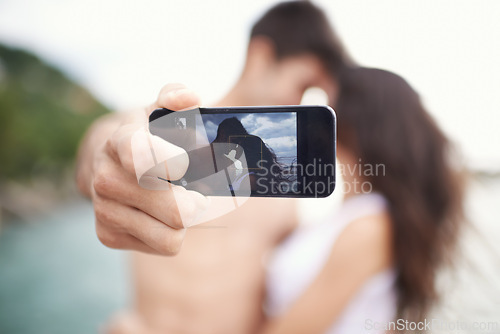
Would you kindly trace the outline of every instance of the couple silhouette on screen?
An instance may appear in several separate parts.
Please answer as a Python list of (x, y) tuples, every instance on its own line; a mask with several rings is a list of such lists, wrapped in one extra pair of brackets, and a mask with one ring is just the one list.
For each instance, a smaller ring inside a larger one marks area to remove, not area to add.
[(224, 157), (229, 160), (232, 164), (229, 169), (234, 173), (231, 185), (232, 190), (238, 190), (245, 178), (249, 178), (252, 193), (264, 194), (273, 189), (279, 187), (280, 182), (284, 182), (282, 165), (278, 163), (276, 155), (268, 145), (263, 141), (261, 137), (249, 133), (238, 118), (234, 117), (224, 119), (219, 125), (216, 136), (212, 143), (229, 143), (237, 145), (228, 148), (228, 152), (224, 153)]

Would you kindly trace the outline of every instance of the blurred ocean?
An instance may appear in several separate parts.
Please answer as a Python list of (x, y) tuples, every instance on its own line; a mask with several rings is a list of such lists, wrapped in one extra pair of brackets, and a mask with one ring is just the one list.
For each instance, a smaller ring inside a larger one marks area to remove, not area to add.
[(68, 205), (49, 215), (27, 222), (14, 221), (4, 225), (0, 235), (0, 334), (70, 334), (82, 334), (97, 333), (100, 325), (105, 322), (112, 313), (127, 304), (130, 296), (129, 279), (127, 270), (126, 253), (109, 249), (101, 245), (95, 235), (93, 220), (93, 211), (90, 202), (82, 200)]
[[(128, 305), (131, 294), (126, 252), (111, 250), (101, 245), (95, 236), (92, 207), (89, 202), (82, 201), (72, 203), (50, 214), (28, 222), (12, 221), (4, 225), (0, 234), (0, 333), (5, 334), (35, 333), (40, 334), (85, 334), (98, 332), (98, 327), (115, 311)], [(472, 224), (464, 232), (460, 244), (461, 255), (454, 270), (444, 271), (439, 280), (444, 299), (441, 304), (437, 306), (431, 317), (450, 322), (497, 322), (497, 330), (435, 330), (431, 333), (500, 333), (500, 178), (482, 177), (472, 182), (468, 193), (467, 210)]]

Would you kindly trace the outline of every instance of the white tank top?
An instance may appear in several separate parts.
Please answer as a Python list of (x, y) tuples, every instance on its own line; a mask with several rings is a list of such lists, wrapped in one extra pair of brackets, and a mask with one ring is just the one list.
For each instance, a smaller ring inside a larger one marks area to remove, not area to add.
[[(331, 215), (324, 221), (320, 223), (301, 226), (275, 250), (268, 264), (268, 269), (266, 285), (267, 291), (267, 298), (265, 308), (268, 316), (275, 317), (283, 314), (306, 289), (320, 272), (328, 259), (334, 244), (342, 231), (349, 223), (361, 217), (380, 213), (387, 209), (387, 201), (382, 195), (375, 193), (357, 195), (346, 200), (335, 214)], [(371, 277), (361, 288), (348, 304), (341, 314), (325, 333), (331, 334), (336, 333), (378, 333), (369, 327), (376, 323), (384, 324), (394, 319), (396, 311), (395, 272), (391, 267)]]

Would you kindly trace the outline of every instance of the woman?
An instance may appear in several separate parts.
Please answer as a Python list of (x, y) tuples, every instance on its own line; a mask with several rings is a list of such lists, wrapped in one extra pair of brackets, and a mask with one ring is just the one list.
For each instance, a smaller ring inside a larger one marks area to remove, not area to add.
[(338, 116), (338, 158), (343, 167), (346, 191), (344, 203), (338, 213), (327, 221), (297, 230), (276, 252), (269, 264), (267, 309), (270, 318), (263, 328), (263, 333), (371, 333), (394, 329), (388, 323), (400, 318), (411, 321), (422, 320), (436, 296), (434, 281), (439, 266), (448, 259), (456, 239), (459, 225), (462, 219), (462, 182), (451, 156), (451, 145), (422, 105), (420, 98), (404, 79), (392, 73), (377, 69), (357, 68), (348, 70), (343, 75), (341, 92), (335, 108)]

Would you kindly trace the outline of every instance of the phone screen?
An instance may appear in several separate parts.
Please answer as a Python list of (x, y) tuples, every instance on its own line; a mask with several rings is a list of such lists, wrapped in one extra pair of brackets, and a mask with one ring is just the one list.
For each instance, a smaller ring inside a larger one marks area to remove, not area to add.
[[(331, 109), (322, 107), (285, 106), (280, 107), (200, 108), (195, 112), (185, 112), (169, 113), (157, 111), (150, 119), (150, 131), (187, 150), (190, 161), (189, 167), (183, 178), (171, 182), (202, 193), (206, 195), (223, 196), (294, 197), (325, 197), (332, 193), (335, 186), (335, 124)], [(164, 115), (169, 115), (170, 120), (164, 120)], [(317, 189), (320, 181), (322, 187)]]

